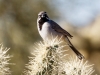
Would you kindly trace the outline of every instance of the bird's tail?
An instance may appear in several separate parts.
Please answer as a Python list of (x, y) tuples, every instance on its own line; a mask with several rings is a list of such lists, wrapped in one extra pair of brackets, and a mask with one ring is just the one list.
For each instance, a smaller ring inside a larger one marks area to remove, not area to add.
[(74, 47), (68, 38), (67, 36), (67, 41), (69, 46), (74, 52), (80, 60), (84, 59), (84, 56)]
[(84, 59), (84, 57), (74, 46), (70, 46), (70, 47), (74, 52), (80, 60)]

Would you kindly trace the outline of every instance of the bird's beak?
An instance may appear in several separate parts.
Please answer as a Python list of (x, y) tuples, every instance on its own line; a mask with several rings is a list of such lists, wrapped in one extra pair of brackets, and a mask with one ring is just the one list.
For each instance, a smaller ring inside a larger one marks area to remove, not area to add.
[(41, 17), (41, 18), (45, 18), (46, 16), (43, 14)]

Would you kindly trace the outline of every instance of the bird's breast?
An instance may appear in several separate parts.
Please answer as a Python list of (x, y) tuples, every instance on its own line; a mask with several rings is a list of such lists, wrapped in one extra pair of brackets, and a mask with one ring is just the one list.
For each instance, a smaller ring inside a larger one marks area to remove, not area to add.
[(52, 32), (52, 30), (50, 24), (47, 22), (45, 22), (42, 26), (42, 28), (39, 32), (41, 36), (43, 39), (47, 39), (48, 37), (48, 39), (52, 36), (50, 36)]
[(49, 39), (51, 39), (56, 36), (60, 34), (58, 33), (53, 29), (52, 28), (51, 23), (47, 22), (45, 22), (42, 27), (42, 28), (39, 32), (41, 36), (44, 40)]

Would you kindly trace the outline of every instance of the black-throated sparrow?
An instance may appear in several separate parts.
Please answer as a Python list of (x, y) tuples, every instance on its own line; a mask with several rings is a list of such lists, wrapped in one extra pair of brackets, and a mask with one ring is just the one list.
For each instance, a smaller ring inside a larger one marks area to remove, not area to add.
[(73, 36), (67, 32), (67, 31), (60, 27), (57, 23), (52, 20), (50, 20), (50, 19), (45, 11), (41, 11), (38, 15), (37, 24), (39, 33), (43, 39), (43, 40), (50, 39), (53, 37), (51, 36), (56, 37), (56, 36), (61, 37), (61, 36), (65, 39), (66, 39), (69, 46), (76, 54), (77, 56), (80, 60), (84, 58), (84, 57), (72, 44), (69, 39), (70, 38), (74, 37)]

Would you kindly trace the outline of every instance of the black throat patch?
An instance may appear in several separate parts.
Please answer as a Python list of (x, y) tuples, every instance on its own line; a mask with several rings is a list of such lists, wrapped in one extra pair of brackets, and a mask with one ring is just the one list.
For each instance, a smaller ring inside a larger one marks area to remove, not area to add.
[(42, 27), (45, 22), (50, 21), (46, 18), (42, 18), (38, 23), (39, 23), (39, 28), (41, 32), (42, 28)]

